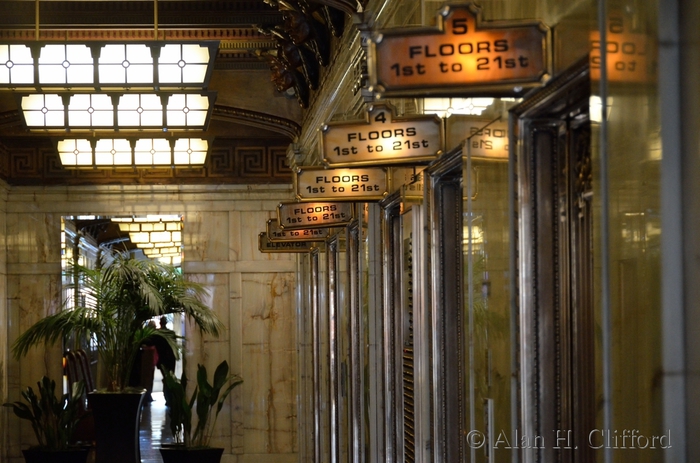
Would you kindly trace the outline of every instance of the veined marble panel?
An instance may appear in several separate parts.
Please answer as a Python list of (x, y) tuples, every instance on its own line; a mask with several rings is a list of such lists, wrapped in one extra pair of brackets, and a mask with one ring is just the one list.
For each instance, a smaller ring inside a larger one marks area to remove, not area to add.
[(228, 256), (229, 242), (229, 212), (217, 212), (203, 211), (201, 212), (188, 212), (184, 217), (184, 223), (183, 244), (189, 260), (195, 261), (220, 260)]
[(242, 290), (246, 297), (246, 302), (242, 308), (242, 347), (244, 384), (243, 395), (249, 399), (243, 405), (245, 432), (244, 453), (281, 453), (294, 452), (296, 447), (296, 350), (294, 329), (290, 329), (289, 319), (294, 317), (293, 301), (294, 303), (293, 274), (262, 275), (250, 274), (242, 277)]
[(8, 197), (7, 212), (20, 212), (39, 211), (66, 214), (83, 213), (94, 213), (104, 215), (119, 213), (151, 213), (209, 211), (247, 210), (251, 211), (268, 209), (262, 205), (273, 204), (292, 198), (292, 190), (290, 185), (200, 185), (195, 186), (179, 185), (163, 185), (153, 186), (132, 185), (128, 186), (54, 187), (37, 188), (33, 187), (14, 187)]
[(6, 220), (6, 237), (7, 263), (31, 263), (60, 262), (60, 217), (54, 214), (36, 213), (24, 214), (8, 213)]

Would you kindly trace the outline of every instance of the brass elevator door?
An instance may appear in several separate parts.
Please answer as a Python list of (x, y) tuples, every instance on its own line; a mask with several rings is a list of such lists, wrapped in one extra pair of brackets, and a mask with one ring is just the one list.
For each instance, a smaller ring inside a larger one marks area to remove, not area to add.
[(519, 117), (518, 128), (523, 147), (518, 156), (517, 170), (518, 212), (521, 220), (518, 229), (518, 275), (520, 302), (522, 365), (521, 382), (525, 392), (521, 416), (523, 426), (531, 436), (541, 436), (539, 448), (526, 450), (524, 461), (543, 462), (588, 462), (596, 460), (588, 443), (588, 436), (595, 426), (595, 405), (593, 272), (591, 127), (588, 108), (590, 89), (587, 67), (568, 75), (514, 110)]

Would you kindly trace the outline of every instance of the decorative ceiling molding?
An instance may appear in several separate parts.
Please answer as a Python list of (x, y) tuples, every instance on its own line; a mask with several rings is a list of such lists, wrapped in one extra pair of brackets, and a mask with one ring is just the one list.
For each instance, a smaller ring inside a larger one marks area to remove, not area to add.
[[(228, 70), (235, 69), (267, 69), (269, 65), (256, 54), (255, 50), (270, 50), (277, 46), (276, 42), (255, 28), (251, 27), (238, 27), (234, 28), (191, 29), (183, 30), (158, 29), (158, 39), (168, 41), (189, 41), (216, 40), (220, 42), (215, 68)], [(94, 29), (64, 30), (54, 29), (52, 30), (41, 30), (39, 34), (39, 41), (49, 42), (54, 41), (64, 42), (69, 41), (81, 42), (98, 41), (147, 41), (154, 40), (154, 29)], [(34, 30), (14, 30), (0, 29), (0, 42), (34, 42), (36, 37)]]
[[(238, 27), (234, 28), (194, 28), (185, 30), (179, 29), (158, 29), (158, 40), (220, 40), (223, 50), (247, 48), (245, 44), (254, 43), (270, 47), (274, 46), (276, 42), (252, 27)], [(120, 41), (133, 40), (156, 40), (153, 29), (139, 28), (125, 28), (121, 29), (45, 29), (39, 30), (39, 41), (105, 41), (116, 40)], [(36, 39), (35, 31), (26, 29), (0, 29), (0, 40), (5, 41), (30, 42)]]
[(23, 122), (19, 111), (6, 111), (0, 113), (0, 127), (22, 126)]
[(288, 137), (292, 140), (296, 139), (301, 132), (301, 127), (296, 123), (287, 119), (253, 111), (238, 108), (216, 105), (215, 104), (212, 115), (212, 119), (231, 121), (241, 124), (272, 131)]
[[(41, 28), (80, 28), (149, 27), (154, 25), (154, 1), (45, 1), (40, 3), (39, 18)], [(207, 2), (199, 0), (177, 1), (159, 0), (158, 5), (158, 28), (185, 28), (205, 25), (223, 27), (239, 25), (268, 24), (279, 22), (280, 13), (262, 1), (251, 0), (245, 1), (223, 1)], [(35, 10), (35, 2), (4, 0), (0, 4), (0, 28), (23, 28), (34, 29), (36, 21)]]

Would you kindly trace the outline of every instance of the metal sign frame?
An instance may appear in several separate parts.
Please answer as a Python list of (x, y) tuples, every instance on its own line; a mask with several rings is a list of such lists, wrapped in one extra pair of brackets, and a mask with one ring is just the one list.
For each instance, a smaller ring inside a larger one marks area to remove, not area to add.
[(277, 218), (272, 218), (267, 221), (266, 228), (268, 239), (272, 242), (308, 241), (325, 241), (330, 235), (329, 228), (297, 229), (283, 229), (279, 226), (279, 222)]
[(330, 167), (367, 166), (371, 165), (378, 166), (400, 164), (428, 163), (441, 155), (444, 149), (444, 129), (441, 119), (436, 115), (396, 116), (395, 108), (388, 103), (369, 105), (364, 120), (349, 122), (331, 122), (322, 126), (320, 130), (323, 161)]
[[(298, 201), (302, 202), (333, 201), (372, 202), (380, 200), (387, 196), (390, 183), (390, 175), (387, 167), (355, 168), (338, 168), (328, 169), (317, 166), (311, 167), (299, 167), (293, 173), (293, 179), (295, 194)], [(316, 174), (316, 177), (312, 183), (305, 178), (301, 181), (300, 176)]]
[[(398, 28), (382, 30), (374, 33), (370, 40), (368, 50), (369, 89), (378, 97), (429, 96), (521, 96), (527, 89), (540, 86), (552, 76), (551, 29), (541, 21), (486, 21), (481, 18), (481, 9), (472, 2), (467, 5), (455, 4), (445, 6), (437, 13), (437, 28)], [(442, 37), (449, 39), (448, 33), (465, 39), (456, 45), (448, 42), (425, 45), (426, 41)], [(484, 75), (494, 72), (507, 75), (499, 78), (478, 79), (479, 71), (488, 71)], [(537, 62), (533, 66), (534, 71), (526, 75), (520, 70), (528, 67), (530, 62)], [(531, 48), (523, 48), (532, 37), (537, 37), (537, 44), (529, 44)], [(484, 34), (490, 32), (501, 35), (489, 38)], [(390, 80), (387, 76), (391, 71), (395, 74)], [(533, 55), (522, 56), (525, 51)], [(541, 67), (534, 68), (541, 60)]]
[(304, 203), (300, 202), (285, 202), (279, 204), (277, 208), (277, 217), (280, 228), (285, 229), (305, 229), (344, 226), (350, 223), (355, 218), (355, 204), (348, 202), (316, 202), (312, 203), (308, 202)]

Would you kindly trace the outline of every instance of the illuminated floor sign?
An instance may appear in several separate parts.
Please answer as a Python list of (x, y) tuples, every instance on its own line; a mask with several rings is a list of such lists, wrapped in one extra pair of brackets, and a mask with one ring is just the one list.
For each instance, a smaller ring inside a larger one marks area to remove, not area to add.
[(334, 201), (377, 201), (383, 199), (388, 193), (388, 174), (386, 168), (347, 168), (327, 169), (316, 167), (297, 168), (293, 177), (297, 199), (301, 201), (321, 201), (325, 200)]
[(259, 234), (258, 241), (259, 251), (265, 253), (294, 253), (309, 252), (316, 248), (322, 247), (322, 242), (314, 241), (271, 241), (267, 235), (267, 232), (262, 232)]
[(370, 42), (368, 53), (370, 88), (379, 96), (419, 96), (467, 94), (502, 96), (522, 94), (526, 88), (538, 86), (551, 76), (550, 29), (539, 21), (483, 21), (480, 17), (480, 10), (475, 4), (446, 6), (437, 15), (437, 28), (404, 28), (388, 29), (375, 33)]
[(269, 240), (273, 242), (280, 241), (324, 241), (329, 235), (329, 228), (297, 229), (281, 229), (277, 218), (267, 220), (267, 233)]
[(441, 119), (435, 115), (424, 115), (395, 118), (393, 108), (388, 105), (375, 105), (368, 108), (366, 121), (349, 123), (328, 123), (321, 131), (321, 139), (324, 162), (332, 167), (370, 165), (383, 165), (432, 161), (442, 152), (443, 140)]
[(279, 226), (283, 229), (297, 229), (342, 226), (351, 222), (353, 218), (353, 210), (354, 204), (347, 202), (323, 202), (303, 203), (295, 202), (293, 203), (283, 203), (279, 204), (277, 209)]

